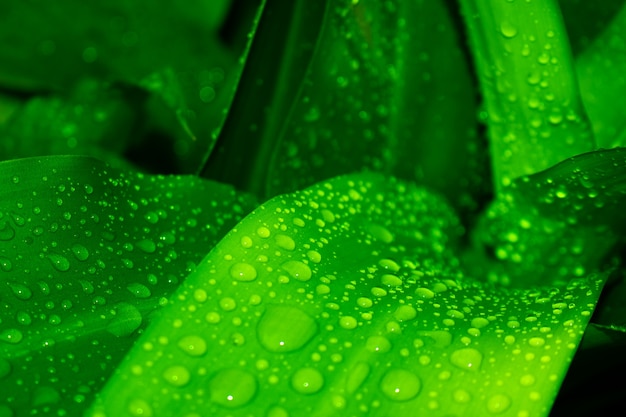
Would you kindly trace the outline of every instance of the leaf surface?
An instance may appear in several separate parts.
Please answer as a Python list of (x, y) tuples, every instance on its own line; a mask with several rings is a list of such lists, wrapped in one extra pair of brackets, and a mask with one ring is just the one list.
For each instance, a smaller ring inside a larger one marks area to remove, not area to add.
[(482, 415), (535, 416), (547, 415), (597, 299), (604, 278), (594, 273), (583, 279), (573, 279), (564, 286), (514, 290), (493, 286), (464, 275), (454, 254), (460, 225), (444, 200), (413, 185), (367, 172), (325, 181), (301, 192), (274, 198), (251, 213), (216, 246), (176, 292), (160, 317), (147, 329), (97, 399), (89, 416), (247, 416), (251, 415), (288, 416)]
[(116, 170), (92, 158), (72, 156), (24, 159), (0, 163), (0, 389), (3, 394), (0, 400), (0, 415), (23, 416), (39, 413), (59, 415), (80, 415), (148, 323), (195, 265), (233, 225), (255, 205), (251, 199), (236, 193), (231, 187), (193, 177), (181, 176), (152, 176)]

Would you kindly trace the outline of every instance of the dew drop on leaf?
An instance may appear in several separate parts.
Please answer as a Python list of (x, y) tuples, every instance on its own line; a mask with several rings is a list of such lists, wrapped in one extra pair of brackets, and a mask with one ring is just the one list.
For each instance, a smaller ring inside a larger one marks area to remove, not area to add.
[(324, 385), (324, 376), (315, 368), (306, 367), (298, 370), (292, 375), (291, 381), (292, 387), (298, 392), (302, 394), (313, 394), (321, 390)]
[(490, 413), (495, 414), (499, 414), (504, 412), (509, 409), (511, 405), (511, 401), (510, 397), (504, 394), (496, 394), (492, 396), (487, 400), (487, 409)]
[(290, 260), (280, 265), (291, 277), (300, 281), (308, 281), (312, 277), (312, 273), (311, 269), (307, 265), (300, 261)]
[(184, 337), (179, 340), (178, 345), (180, 349), (188, 355), (194, 357), (202, 356), (206, 353), (207, 349), (207, 343), (202, 337), (194, 335), (190, 335)]
[(32, 293), (31, 289), (26, 286), (22, 284), (14, 283), (10, 283), (7, 285), (9, 285), (13, 293), (18, 299), (23, 300), (27, 300), (31, 298), (32, 297)]
[(421, 388), (421, 382), (418, 376), (411, 372), (403, 369), (391, 369), (382, 378), (379, 386), (382, 393), (388, 398), (394, 401), (407, 401), (417, 396)]
[(450, 356), (450, 362), (455, 366), (461, 369), (471, 371), (477, 371), (480, 367), (483, 357), (483, 356), (480, 352), (473, 348), (463, 348), (454, 351)]
[(142, 284), (138, 283), (132, 283), (127, 286), (127, 290), (132, 294), (138, 298), (143, 298), (141, 299), (149, 298), (152, 294), (149, 288), (146, 286)]
[(281, 248), (289, 251), (293, 251), (295, 249), (296, 245), (294, 240), (289, 236), (282, 234), (278, 234), (275, 238), (276, 244)]
[(128, 406), (128, 410), (131, 416), (138, 417), (152, 417), (153, 413), (152, 409), (146, 401), (142, 399), (134, 399), (129, 402)]
[(372, 336), (367, 339), (366, 344), (366, 349), (371, 352), (385, 353), (391, 350), (391, 343), (386, 337), (382, 336)]
[(88, 249), (84, 246), (80, 244), (74, 244), (71, 249), (76, 259), (80, 261), (84, 261), (88, 259), (89, 255), (89, 253)]
[(237, 263), (232, 265), (230, 269), (230, 273), (231, 277), (238, 281), (246, 282), (255, 280), (257, 277), (257, 272), (255, 268), (251, 265), (247, 263)]
[(258, 338), (262, 346), (269, 351), (274, 352), (289, 352), (302, 348), (317, 333), (318, 327), (315, 320), (303, 311), (295, 307), (282, 305), (270, 305), (259, 321), (257, 328), (257, 332)]
[(61, 272), (64, 272), (70, 269), (70, 264), (69, 260), (65, 257), (61, 255), (55, 254), (49, 254), (48, 258), (52, 266), (57, 270)]
[(120, 337), (129, 335), (137, 329), (142, 324), (142, 316), (137, 307), (131, 304), (122, 302), (115, 307), (116, 314), (107, 326), (107, 331), (116, 336)]
[(230, 408), (235, 408), (240, 407), (250, 402), (256, 393), (257, 389), (257, 383), (255, 377), (249, 373), (240, 369), (233, 368), (231, 369), (224, 369), (217, 372), (212, 378), (209, 384), (210, 393), (210, 397), (212, 401), (222, 406)]
[(190, 381), (191, 375), (189, 371), (186, 367), (177, 365), (169, 367), (164, 371), (163, 376), (166, 382), (173, 386), (180, 387), (187, 385)]

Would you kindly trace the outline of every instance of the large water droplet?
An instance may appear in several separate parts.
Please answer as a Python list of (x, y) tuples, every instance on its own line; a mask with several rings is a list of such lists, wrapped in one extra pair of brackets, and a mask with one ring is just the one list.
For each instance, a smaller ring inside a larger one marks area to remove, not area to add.
[(487, 400), (487, 410), (494, 414), (499, 414), (505, 412), (511, 405), (511, 399), (507, 395), (503, 394), (496, 394), (492, 396)]
[(74, 244), (72, 247), (72, 253), (74, 254), (75, 258), (79, 260), (79, 261), (83, 261), (87, 260), (89, 256), (89, 252), (87, 248), (84, 246), (80, 244)]
[(272, 352), (288, 352), (296, 350), (305, 345), (315, 334), (318, 328), (317, 324), (314, 319), (300, 309), (291, 306), (279, 305), (269, 305), (266, 311), (259, 321), (257, 328), (257, 333), (259, 341), (263, 347)]
[(69, 260), (65, 257), (61, 255), (55, 254), (49, 254), (48, 258), (52, 266), (57, 270), (61, 272), (64, 272), (70, 269), (70, 264)]
[(421, 382), (418, 376), (411, 372), (401, 369), (392, 369), (385, 374), (381, 380), (379, 387), (385, 396), (394, 401), (407, 401), (417, 396), (421, 388)]
[(181, 387), (186, 385), (190, 382), (191, 375), (189, 371), (185, 366), (172, 366), (166, 369), (163, 374), (163, 378), (170, 384), (177, 387)]
[(287, 250), (292, 251), (294, 250), (296, 245), (294, 240), (289, 236), (281, 234), (277, 234), (275, 238), (276, 244), (283, 249)]
[(483, 356), (480, 352), (475, 349), (471, 348), (463, 348), (455, 351), (451, 354), (450, 358), (450, 362), (455, 366), (459, 368), (464, 370), (475, 371), (479, 369), (483, 358)]
[(250, 402), (256, 393), (257, 389), (257, 382), (254, 376), (244, 370), (233, 368), (218, 371), (211, 380), (209, 385), (210, 393), (210, 397), (212, 401), (222, 406), (232, 408), (240, 407)]
[(391, 349), (391, 344), (387, 338), (383, 336), (372, 336), (367, 339), (366, 344), (366, 349), (371, 352), (386, 353)]
[(195, 357), (204, 355), (206, 353), (207, 347), (206, 341), (202, 338), (198, 336), (194, 335), (184, 336), (178, 343), (179, 348), (189, 355)]
[(7, 285), (9, 285), (13, 293), (18, 299), (23, 300), (27, 300), (31, 298), (32, 297), (32, 293), (31, 289), (26, 286), (22, 284), (16, 283), (10, 283)]
[(311, 269), (307, 265), (300, 261), (290, 260), (280, 265), (291, 277), (301, 281), (307, 281), (311, 278), (312, 274)]
[(230, 269), (230, 276), (236, 280), (246, 282), (255, 280), (257, 277), (257, 272), (255, 268), (251, 265), (247, 263), (237, 263), (232, 265)]
[(134, 399), (129, 402), (128, 406), (128, 410), (131, 416), (142, 417), (153, 417), (153, 411), (151, 407), (145, 400), (141, 399)]
[(321, 390), (324, 384), (324, 379), (322, 374), (315, 368), (305, 367), (307, 368), (302, 368), (295, 372), (291, 379), (292, 387), (298, 392), (304, 394), (313, 394)]
[(115, 317), (111, 320), (107, 326), (107, 331), (116, 336), (120, 337), (129, 335), (141, 325), (142, 321), (142, 316), (137, 307), (131, 304), (122, 302), (117, 305), (115, 309), (116, 313)]

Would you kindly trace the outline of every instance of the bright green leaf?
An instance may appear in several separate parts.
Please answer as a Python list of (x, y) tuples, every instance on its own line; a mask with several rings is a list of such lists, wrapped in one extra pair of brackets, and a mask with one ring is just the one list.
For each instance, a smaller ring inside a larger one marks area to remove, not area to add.
[(175, 293), (159, 318), (147, 329), (102, 392), (89, 416), (184, 416), (225, 415), (312, 416), (467, 415), (546, 416), (599, 295), (603, 280), (599, 275), (568, 281), (565, 286), (514, 290), (493, 286), (464, 275), (454, 254), (461, 227), (450, 209), (439, 197), (413, 185), (372, 174), (356, 174), (327, 181), (300, 192), (274, 198), (251, 213), (217, 245)]

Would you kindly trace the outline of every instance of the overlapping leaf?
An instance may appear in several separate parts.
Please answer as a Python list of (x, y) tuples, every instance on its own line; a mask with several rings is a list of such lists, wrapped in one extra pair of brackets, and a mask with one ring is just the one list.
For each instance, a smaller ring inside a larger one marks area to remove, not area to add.
[(0, 415), (25, 416), (33, 413), (61, 415), (80, 415), (159, 308), (196, 264), (232, 226), (254, 207), (254, 200), (236, 193), (231, 187), (192, 177), (152, 176), (115, 170), (92, 158), (80, 157), (47, 157), (36, 159), (24, 159), (0, 163), (0, 363)]

